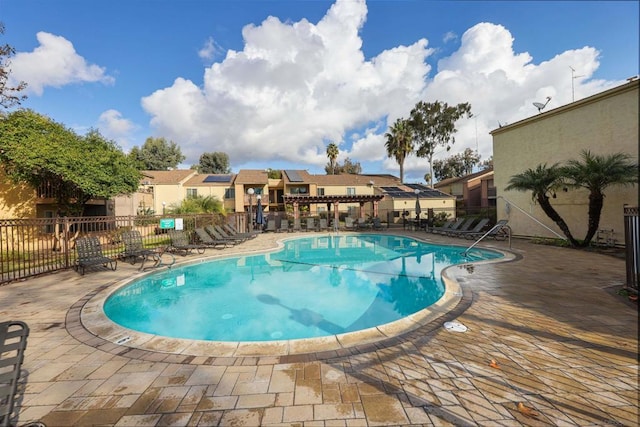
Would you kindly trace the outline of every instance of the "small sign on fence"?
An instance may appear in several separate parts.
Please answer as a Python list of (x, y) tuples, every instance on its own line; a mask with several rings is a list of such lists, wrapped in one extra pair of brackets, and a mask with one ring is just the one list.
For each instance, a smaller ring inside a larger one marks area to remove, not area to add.
[(160, 229), (174, 229), (175, 227), (175, 220), (172, 218), (162, 218), (164, 219), (160, 219), (160, 224), (159, 222)]

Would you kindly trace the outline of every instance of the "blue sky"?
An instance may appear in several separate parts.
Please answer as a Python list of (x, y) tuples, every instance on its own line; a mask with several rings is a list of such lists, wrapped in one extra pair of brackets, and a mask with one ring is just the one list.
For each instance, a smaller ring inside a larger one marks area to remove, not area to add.
[[(477, 149), (485, 160), (492, 154), (490, 130), (539, 113), (532, 103), (550, 97), (549, 110), (618, 85), (638, 74), (639, 2), (386, 1), (339, 0), (335, 1), (98, 1), (0, 0), (0, 19), (6, 27), (0, 41), (17, 49), (11, 63), (12, 77), (28, 82), (28, 100), (22, 104), (84, 134), (91, 127), (117, 142), (125, 152), (142, 145), (147, 137), (164, 137), (177, 143), (187, 157), (182, 167), (190, 167), (205, 152), (221, 151), (229, 154), (233, 171), (249, 168), (295, 168), (323, 174), (328, 142), (338, 143), (341, 162), (346, 156), (362, 164), (364, 173), (399, 173), (395, 161), (386, 157), (383, 134), (398, 117), (406, 117), (417, 101), (470, 102), (475, 118), (460, 121), (453, 151), (436, 153), (440, 159), (468, 148)], [(405, 163), (405, 182), (421, 182), (429, 169), (427, 160), (410, 156)]]

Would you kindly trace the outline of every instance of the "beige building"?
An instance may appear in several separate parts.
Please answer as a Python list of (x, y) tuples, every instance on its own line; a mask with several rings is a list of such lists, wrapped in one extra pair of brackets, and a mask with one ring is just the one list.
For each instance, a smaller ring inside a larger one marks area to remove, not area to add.
[[(494, 180), (497, 193), (497, 219), (508, 219), (514, 235), (550, 237), (564, 236), (561, 232), (534, 201), (531, 192), (504, 191), (511, 177), (537, 165), (561, 163), (571, 159), (579, 160), (583, 150), (590, 150), (593, 154), (604, 155), (620, 152), (629, 154), (638, 160), (639, 135), (638, 131), (639, 79), (558, 108), (544, 112), (518, 122), (492, 131), (493, 141)], [(623, 205), (638, 206), (638, 186), (631, 187), (612, 186), (605, 189), (605, 200), (599, 227), (604, 235), (612, 235), (617, 243), (624, 243)], [(574, 237), (581, 240), (586, 235), (588, 215), (588, 191), (569, 188), (567, 192), (559, 190), (552, 200), (552, 205), (566, 221)]]

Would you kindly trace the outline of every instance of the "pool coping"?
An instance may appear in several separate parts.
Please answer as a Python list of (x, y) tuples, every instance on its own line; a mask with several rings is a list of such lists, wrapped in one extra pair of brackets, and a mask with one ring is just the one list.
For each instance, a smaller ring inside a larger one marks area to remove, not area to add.
[[(131, 330), (116, 324), (105, 315), (102, 307), (108, 296), (118, 289), (154, 272), (139, 273), (128, 278), (103, 285), (88, 294), (71, 307), (67, 314), (68, 331), (79, 340), (100, 349), (123, 356), (148, 360), (163, 360), (168, 357), (174, 362), (210, 364), (224, 360), (231, 361), (249, 358), (271, 358), (277, 363), (285, 361), (319, 359), (362, 352), (397, 344), (401, 340), (417, 332), (421, 335), (459, 316), (472, 301), (472, 292), (457, 279), (453, 269), (488, 263), (499, 263), (511, 261), (518, 257), (513, 253), (502, 249), (483, 248), (501, 253), (503, 257), (497, 259), (473, 262), (446, 267), (441, 274), (446, 287), (443, 296), (432, 305), (418, 312), (393, 322), (358, 331), (317, 338), (255, 342), (224, 342), (171, 338)], [(174, 267), (251, 254), (275, 252), (283, 247), (286, 241), (300, 237), (278, 239), (276, 247), (233, 254), (209, 256), (177, 263)], [(408, 237), (427, 243), (434, 243), (415, 237)]]

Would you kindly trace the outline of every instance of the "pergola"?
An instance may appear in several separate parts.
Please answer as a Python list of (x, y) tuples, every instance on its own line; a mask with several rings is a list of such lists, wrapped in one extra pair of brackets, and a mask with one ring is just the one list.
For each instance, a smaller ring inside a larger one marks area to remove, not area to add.
[(334, 220), (336, 225), (339, 220), (339, 210), (338, 208), (340, 203), (359, 203), (360, 207), (360, 217), (364, 218), (364, 208), (365, 203), (373, 203), (373, 213), (374, 217), (378, 215), (378, 203), (386, 196), (382, 195), (328, 195), (318, 196), (285, 194), (283, 197), (284, 204), (293, 204), (294, 219), (299, 219), (299, 204), (317, 204), (326, 203), (329, 212), (333, 204), (334, 212)]

